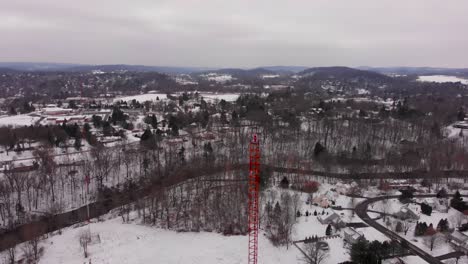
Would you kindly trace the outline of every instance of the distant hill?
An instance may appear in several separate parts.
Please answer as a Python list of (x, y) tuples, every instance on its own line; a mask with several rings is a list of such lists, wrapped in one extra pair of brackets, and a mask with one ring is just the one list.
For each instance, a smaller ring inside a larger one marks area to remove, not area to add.
[(325, 79), (340, 79), (347, 80), (359, 78), (368, 80), (372, 80), (382, 82), (391, 82), (392, 78), (383, 74), (371, 71), (357, 69), (346, 67), (337, 66), (335, 67), (319, 67), (309, 68), (298, 73), (298, 75), (304, 78)]
[(33, 72), (38, 72), (42, 71), (49, 72), (57, 71), (64, 72), (88, 72), (97, 71), (110, 72), (121, 71), (144, 72), (156, 72), (172, 74), (197, 72), (209, 70), (214, 68), (192, 67), (174, 67), (156, 66), (134, 65), (119, 64), (113, 65), (86, 65), (78, 64), (56, 63), (46, 63), (24, 62), (0, 62), (0, 68), (7, 68), (18, 71)]
[(458, 76), (463, 77), (461, 76), (468, 77), (468, 68), (447, 68), (425, 67), (371, 67), (363, 66), (358, 69), (376, 72), (389, 75), (449, 75)]
[(0, 73), (16, 73), (20, 71), (15, 70), (10, 68), (0, 67)]
[(172, 67), (156, 66), (134, 65), (116, 64), (118, 65), (90, 65), (74, 67), (63, 69), (64, 71), (73, 72), (90, 72), (94, 71), (113, 72), (125, 71), (136, 72), (155, 72), (171, 74), (176, 74), (196, 72), (204, 71), (210, 68), (179, 67)]
[(67, 68), (79, 66), (79, 64), (56, 63), (27, 62), (0, 62), (0, 68), (6, 68), (18, 71), (25, 71), (27, 72), (32, 71), (60, 71)]
[(236, 68), (225, 68), (223, 69), (215, 70), (211, 71), (207, 71), (199, 73), (200, 74), (214, 73), (219, 74), (231, 75), (232, 77), (240, 79), (245, 78), (254, 78), (259, 77), (263, 75), (272, 75), (276, 74), (276, 72), (262, 68), (244, 69)]
[(298, 73), (299, 79), (295, 82), (295, 86), (299, 88), (318, 92), (337, 93), (360, 94), (368, 93), (382, 88), (394, 83), (396, 79), (386, 75), (375, 72), (362, 70), (346, 67), (336, 66), (338, 67), (321, 67), (309, 68)]
[(280, 74), (285, 73), (297, 73), (303, 71), (309, 67), (301, 66), (265, 66), (263, 67), (259, 67), (261, 68), (275, 72)]

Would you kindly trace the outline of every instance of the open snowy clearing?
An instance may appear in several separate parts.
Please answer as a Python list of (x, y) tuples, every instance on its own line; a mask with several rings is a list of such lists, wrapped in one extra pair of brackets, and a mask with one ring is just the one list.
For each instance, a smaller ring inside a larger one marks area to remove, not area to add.
[(34, 125), (36, 122), (40, 120), (40, 117), (36, 116), (26, 115), (28, 114), (24, 114), (22, 115), (4, 116), (0, 117), (0, 126), (10, 126), (17, 127)]
[[(115, 263), (130, 264), (153, 263), (193, 263), (197, 264), (224, 263), (245, 263), (247, 251), (247, 236), (225, 236), (214, 233), (180, 233), (134, 224), (122, 224), (120, 217), (103, 222), (91, 224), (91, 230), (93, 234), (99, 234), (101, 243), (90, 245), (89, 250), (90, 258), (93, 264), (106, 264)], [(57, 264), (61, 263), (80, 264), (89, 262), (84, 257), (77, 238), (80, 231), (88, 227), (77, 228), (64, 230), (63, 235), (57, 235), (48, 239), (44, 242), (45, 252), (39, 263), (44, 264)], [(299, 252), (295, 247), (285, 248), (276, 248), (262, 235), (259, 242), (259, 260), (264, 263), (298, 263)]]
[(144, 94), (136, 95), (132, 96), (118, 97), (114, 99), (114, 102), (121, 101), (126, 101), (126, 102), (130, 101), (135, 100), (139, 102), (151, 101), (162, 100), (167, 98), (167, 94), (155, 93), (146, 93), (148, 94)]
[[(114, 102), (122, 101), (126, 101), (126, 102), (130, 101), (135, 100), (141, 103), (146, 102), (144, 101), (149, 101), (166, 100), (167, 98), (167, 94), (155, 93), (148, 93), (146, 94), (135, 95), (133, 96), (118, 97), (114, 99)], [(224, 93), (220, 94), (214, 93), (199, 93), (199, 95), (207, 99), (216, 99), (228, 101), (236, 101), (239, 96), (239, 94), (231, 93)]]
[(468, 84), (468, 79), (463, 79), (455, 76), (439, 75), (432, 75), (428, 76), (419, 76), (417, 80), (423, 82), (434, 82), (438, 83), (455, 82), (460, 82), (464, 84)]
[(224, 93), (220, 94), (214, 93), (201, 93), (199, 94), (205, 98), (211, 99), (215, 99), (229, 101), (236, 101), (239, 96), (239, 94), (231, 93)]

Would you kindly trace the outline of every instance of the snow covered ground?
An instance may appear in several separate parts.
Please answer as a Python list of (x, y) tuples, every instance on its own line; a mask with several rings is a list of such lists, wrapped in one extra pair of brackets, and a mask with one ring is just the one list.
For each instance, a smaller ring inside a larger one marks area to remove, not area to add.
[[(146, 93), (148, 94), (144, 94), (136, 95), (132, 96), (118, 97), (114, 99), (114, 102), (121, 101), (130, 101), (135, 100), (141, 103), (147, 101), (156, 101), (159, 97), (159, 100), (166, 100), (167, 98), (167, 94), (155, 93)], [(217, 99), (221, 100), (223, 99), (226, 101), (236, 101), (239, 96), (239, 94), (233, 93), (199, 93), (199, 95), (207, 99)]]
[(199, 94), (205, 98), (211, 99), (215, 99), (229, 101), (236, 101), (240, 94), (232, 93), (224, 93), (220, 94), (214, 93), (201, 93)]
[(264, 79), (268, 79), (277, 78), (281, 76), (277, 74), (264, 74), (266, 75), (262, 75), (261, 78)]
[(468, 79), (463, 79), (455, 76), (439, 75), (431, 75), (427, 76), (419, 76), (417, 80), (423, 82), (435, 82), (439, 83), (452, 82), (460, 82), (464, 84), (468, 84)]
[(210, 73), (206, 74), (200, 76), (210, 81), (214, 81), (218, 83), (224, 83), (228, 81), (230, 81), (236, 79), (231, 76), (233, 75), (225, 74)]
[[(207, 264), (229, 264), (245, 263), (247, 255), (247, 236), (225, 236), (214, 233), (179, 233), (136, 224), (123, 224), (119, 217), (108, 221), (91, 224), (91, 230), (93, 234), (99, 234), (101, 242), (89, 247), (90, 258), (93, 264), (104, 264), (117, 263), (126, 264), (159, 263), (171, 264), (182, 263)], [(45, 248), (44, 256), (40, 260), (39, 264), (83, 264), (86, 260), (80, 247), (77, 237), (81, 230), (88, 228), (86, 227), (72, 228), (64, 230), (63, 234), (54, 236), (46, 240), (43, 244)], [(301, 253), (294, 247), (287, 248), (276, 248), (262, 235), (259, 242), (259, 260), (263, 263), (297, 263)]]
[[(92, 222), (91, 229), (93, 234), (99, 234), (101, 243), (92, 244), (89, 248), (90, 257), (93, 264), (121, 263), (126, 264), (149, 263), (201, 263), (205, 264), (217, 263), (221, 264), (226, 263), (232, 264), (245, 263), (247, 250), (247, 236), (224, 236), (220, 234), (205, 232), (195, 233), (191, 232), (181, 233), (138, 224), (139, 220), (135, 213), (131, 213), (132, 223), (122, 223), (122, 219), (111, 214), (104, 217), (109, 219), (102, 222)], [(85, 227), (71, 228), (63, 229), (63, 234), (53, 236), (43, 241), (44, 254), (39, 263), (44, 264), (68, 263), (73, 264), (88, 263), (89, 259), (85, 259), (77, 237)], [(274, 247), (262, 232), (259, 239), (259, 262), (264, 263), (301, 263), (302, 253), (292, 245), (288, 247)], [(303, 216), (298, 218), (292, 236), (292, 240), (301, 240), (308, 236), (325, 236), (326, 225), (320, 223), (317, 216), (311, 215), (307, 217)], [(325, 240), (330, 246), (328, 256), (322, 264), (334, 264), (349, 260), (348, 247), (340, 237)], [(309, 195), (289, 190), (284, 190), (273, 187), (273, 191), (296, 193), (300, 194), (300, 210), (304, 213), (307, 209), (311, 214), (315, 211), (333, 213), (333, 209), (325, 209), (305, 203)], [(366, 228), (361, 230), (369, 240), (386, 240), (383, 236), (375, 230)], [(358, 217), (351, 217), (351, 211), (335, 211), (339, 214), (343, 213), (343, 220), (353, 219), (357, 221)], [(349, 204), (345, 197), (338, 197), (341, 204)], [(326, 184), (321, 188), (321, 192), (327, 190), (330, 185)], [(303, 248), (305, 244), (299, 243), (298, 246)]]
[(0, 117), (0, 126), (10, 126), (17, 127), (33, 125), (38, 121), (39, 121), (41, 117), (37, 116), (33, 116), (26, 114), (22, 114), (24, 115), (4, 116)]
[(162, 100), (167, 98), (167, 94), (155, 93), (146, 93), (148, 94), (144, 94), (136, 95), (132, 96), (118, 97), (114, 99), (114, 102), (121, 101), (130, 101), (135, 100), (139, 102), (152, 101), (156, 101), (159, 97), (159, 100)]

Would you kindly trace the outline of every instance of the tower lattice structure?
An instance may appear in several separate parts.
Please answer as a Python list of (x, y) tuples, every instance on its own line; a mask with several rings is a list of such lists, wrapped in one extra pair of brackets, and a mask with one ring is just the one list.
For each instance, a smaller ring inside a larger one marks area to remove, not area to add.
[(258, 137), (255, 133), (249, 145), (249, 162), (248, 193), (248, 264), (257, 264), (258, 258), (258, 242), (259, 220), (259, 191), (260, 169), (260, 150)]

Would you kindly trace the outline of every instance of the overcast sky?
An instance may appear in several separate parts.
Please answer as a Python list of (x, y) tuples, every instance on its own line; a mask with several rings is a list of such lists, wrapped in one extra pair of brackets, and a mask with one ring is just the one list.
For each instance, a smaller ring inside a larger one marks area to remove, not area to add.
[(421, 66), (468, 67), (468, 1), (462, 0), (230, 0), (71, 0), (0, 0), (0, 61), (21, 61), (62, 62), (92, 64), (115, 64), (119, 63), (170, 66), (245, 67), (272, 65), (326, 66), (335, 65), (358, 66)]

